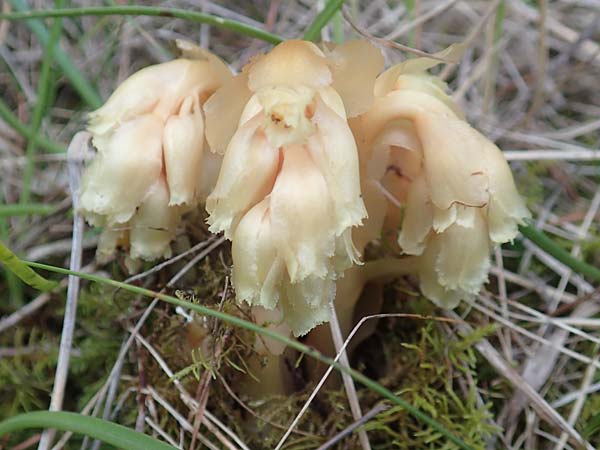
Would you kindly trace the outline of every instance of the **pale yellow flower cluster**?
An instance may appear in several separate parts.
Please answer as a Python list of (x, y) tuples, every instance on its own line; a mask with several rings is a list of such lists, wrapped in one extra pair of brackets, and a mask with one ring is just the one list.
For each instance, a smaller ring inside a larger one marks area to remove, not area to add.
[(90, 114), (88, 126), (97, 154), (83, 175), (80, 200), (82, 214), (90, 224), (103, 227), (97, 254), (100, 261), (112, 255), (117, 245), (127, 246), (132, 259), (152, 260), (171, 255), (170, 244), (183, 212), (204, 200), (211, 187), (207, 181), (212, 177), (211, 170), (219, 162), (204, 150), (204, 123), (202, 104), (224, 82), (233, 76), (225, 64), (213, 55), (180, 42), (185, 57), (141, 70), (122, 83), (101, 108)]
[(112, 254), (117, 245), (128, 246), (131, 258), (153, 259), (167, 255), (182, 213), (205, 200), (210, 232), (223, 232), (232, 242), (233, 282), (238, 300), (266, 310), (279, 310), (287, 327), (298, 336), (329, 320), (329, 307), (335, 296), (336, 280), (350, 267), (360, 263), (360, 253), (368, 242), (378, 238), (384, 225), (401, 220), (397, 242), (405, 254), (413, 255), (424, 295), (446, 307), (479, 290), (487, 277), (490, 247), (513, 239), (528, 213), (515, 188), (511, 173), (499, 149), (468, 125), (445, 92), (443, 82), (424, 73), (433, 64), (427, 59), (412, 60), (383, 72), (383, 57), (375, 47), (365, 41), (353, 41), (337, 46), (291, 40), (252, 60), (234, 77), (220, 60), (204, 51), (188, 47), (183, 58), (141, 70), (121, 85), (102, 108), (92, 114), (89, 127), (98, 153), (84, 175), (81, 197), (82, 212), (90, 223), (105, 227), (98, 252), (101, 257)]
[(417, 266), (422, 292), (431, 300), (442, 306), (451, 308), (468, 295), (477, 293), (487, 278), (490, 265), (489, 253), (492, 246), (510, 241), (516, 236), (518, 228), (530, 215), (516, 189), (510, 169), (500, 150), (465, 121), (457, 107), (445, 92), (445, 85), (437, 78), (426, 74), (425, 70), (437, 64), (436, 60), (421, 58), (396, 65), (379, 76), (375, 88), (376, 99), (369, 111), (355, 124), (355, 133), (360, 136), (364, 171), (363, 184), (368, 200), (369, 216), (362, 238), (368, 240), (368, 234), (378, 233), (387, 217), (402, 207), (403, 217), (399, 226), (398, 243), (405, 254), (419, 256)]

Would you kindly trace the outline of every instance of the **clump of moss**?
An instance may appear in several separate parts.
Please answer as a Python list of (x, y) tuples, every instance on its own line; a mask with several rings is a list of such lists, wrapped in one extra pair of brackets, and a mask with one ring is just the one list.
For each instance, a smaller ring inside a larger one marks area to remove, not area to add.
[[(477, 393), (479, 382), (478, 374), (481, 364), (474, 351), (473, 344), (492, 333), (494, 326), (481, 327), (466, 335), (453, 335), (444, 322), (405, 317), (381, 320), (374, 335), (359, 345), (354, 354), (352, 364), (443, 424), (457, 436), (476, 449), (485, 447), (486, 440), (501, 431), (492, 424), (492, 405), (481, 401)], [(164, 315), (154, 322), (151, 340), (190, 393), (195, 394), (200, 376), (208, 370), (212, 376), (208, 409), (230, 427), (251, 448), (273, 448), (287, 427), (314, 387), (315, 380), (307, 380), (302, 368), (303, 361), (287, 361), (291, 366), (299, 365), (296, 371), (298, 391), (286, 397), (276, 396), (258, 400), (247, 396), (240, 386), (254, 375), (248, 368), (250, 359), (257, 357), (253, 349), (254, 336), (249, 332), (230, 328), (222, 324), (212, 324), (198, 317), (195, 324), (184, 325), (182, 317)], [(372, 444), (377, 448), (422, 449), (452, 449), (457, 448), (432, 428), (419, 422), (401, 408), (394, 407), (380, 414), (366, 425)], [(303, 433), (291, 435), (286, 448), (315, 448), (331, 436), (349, 426), (353, 421), (343, 389), (339, 387), (320, 392), (298, 428)], [(416, 296), (409, 285), (389, 287), (386, 294), (386, 312), (432, 315), (437, 311), (429, 302)], [(248, 313), (236, 305), (232, 295), (220, 303), (222, 284), (210, 282), (223, 276), (217, 258), (209, 258), (202, 272), (207, 279), (203, 286), (213, 285), (214, 292), (204, 292), (207, 304), (241, 316)], [(184, 405), (172, 383), (150, 358), (145, 359), (147, 381), (185, 416), (191, 417), (188, 407)], [(376, 394), (358, 387), (363, 412), (374, 406), (381, 400)], [(222, 344), (220, 356), (210, 363), (211, 347), (206, 341), (213, 336)], [(165, 414), (163, 428), (174, 436), (178, 435), (179, 425)], [(209, 327), (209, 333), (194, 333), (201, 338), (190, 341), (190, 328)], [(358, 443), (355, 433), (344, 440), (344, 445), (354, 448)]]
[[(35, 315), (23, 320), (15, 329), (13, 333), (8, 332), (0, 334), (0, 348), (10, 349), (11, 354), (0, 356), (0, 420), (24, 412), (48, 408), (56, 367), (64, 307), (64, 295), (54, 294), (56, 297), (49, 302)], [(74, 337), (64, 404), (64, 410), (79, 411), (100, 388), (116, 358), (122, 339), (121, 334), (114, 331), (120, 329), (119, 322), (124, 310), (116, 303), (114, 291), (92, 286), (82, 290), (79, 297), (77, 321)], [(18, 443), (30, 436), (31, 432), (23, 431), (12, 434), (10, 442)]]
[[(356, 349), (355, 365), (396, 393), (405, 400), (441, 423), (457, 436), (473, 448), (485, 448), (486, 440), (501, 432), (492, 422), (492, 404), (484, 402), (477, 395), (480, 364), (473, 346), (479, 340), (493, 333), (494, 326), (482, 326), (467, 334), (454, 335), (443, 321), (403, 317), (386, 319), (380, 323), (375, 334)], [(451, 449), (458, 448), (434, 429), (418, 421), (400, 407), (393, 407), (379, 415), (366, 426), (372, 443), (380, 448), (415, 449)], [(427, 300), (416, 298), (404, 298), (395, 303), (388, 298), (386, 312), (399, 312), (411, 314), (420, 314), (424, 317), (435, 315), (435, 309)], [(373, 403), (377, 400), (371, 392), (363, 390), (364, 403)], [(400, 297), (397, 289), (390, 293), (397, 301)]]

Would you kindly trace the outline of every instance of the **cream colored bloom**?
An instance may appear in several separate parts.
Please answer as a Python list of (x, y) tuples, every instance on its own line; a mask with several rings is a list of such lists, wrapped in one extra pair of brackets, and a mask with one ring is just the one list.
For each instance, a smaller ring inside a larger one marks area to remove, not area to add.
[[(295, 335), (301, 335), (329, 318), (328, 305), (334, 295), (336, 278), (358, 258), (350, 233), (352, 228), (360, 225), (366, 213), (360, 194), (357, 148), (347, 122), (347, 109), (357, 114), (366, 110), (372, 98), (374, 78), (384, 62), (378, 51), (365, 42), (354, 42), (320, 51), (312, 42), (288, 41), (277, 46), (269, 53), (253, 60), (237, 77), (217, 91), (205, 106), (208, 141), (212, 149), (225, 154), (216, 187), (206, 201), (211, 232), (222, 232), (233, 241), (234, 283), (238, 299), (270, 309), (278, 305)], [(370, 78), (351, 64), (350, 55), (357, 52), (365, 57), (357, 62), (362, 70), (364, 63)]]
[(182, 213), (205, 198), (212, 186), (207, 186), (208, 170), (214, 170), (219, 158), (204, 152), (204, 120), (202, 104), (231, 74), (222, 62), (209, 53), (185, 43), (179, 43), (184, 58), (142, 69), (122, 83), (102, 107), (89, 115), (89, 127), (97, 154), (85, 172), (82, 181), (80, 201), (81, 212), (90, 224), (104, 227), (97, 255), (101, 260), (111, 256), (117, 244), (130, 246), (130, 258), (151, 260), (170, 254), (170, 244)]
[(415, 59), (391, 68), (378, 77), (375, 89), (376, 99), (372, 107), (356, 125), (356, 133), (363, 139), (362, 156), (370, 196), (367, 200), (371, 219), (381, 228), (386, 211), (380, 207), (387, 197), (388, 212), (404, 207), (398, 242), (405, 254), (420, 256), (420, 280), (423, 293), (438, 304), (452, 308), (464, 297), (477, 293), (487, 278), (489, 267), (489, 252), (491, 247), (511, 240), (517, 235), (518, 225), (530, 216), (515, 187), (511, 172), (500, 150), (467, 123), (444, 90), (444, 84), (436, 78), (423, 72), (437, 63), (431, 59)]

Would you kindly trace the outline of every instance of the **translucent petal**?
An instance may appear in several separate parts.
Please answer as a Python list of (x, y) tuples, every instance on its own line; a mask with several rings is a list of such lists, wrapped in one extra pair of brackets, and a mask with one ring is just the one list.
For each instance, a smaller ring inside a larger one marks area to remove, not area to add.
[(252, 93), (247, 86), (248, 80), (247, 74), (243, 72), (227, 82), (220, 88), (205, 102), (203, 106), (205, 114), (206, 130), (206, 138), (209, 144), (211, 151), (220, 154), (224, 154), (232, 137), (237, 129), (239, 119), (246, 104), (251, 97)]
[(82, 187), (80, 201), (81, 209), (84, 216), (89, 214), (104, 215), (108, 224), (125, 223), (130, 219), (150, 188), (159, 177), (162, 166), (162, 120), (153, 114), (146, 114), (123, 124), (108, 138), (95, 142), (98, 147), (98, 153), (86, 171), (82, 179)]
[(373, 101), (373, 94), (376, 77), (383, 68), (384, 60), (380, 50), (367, 41), (363, 40), (351, 40), (340, 45), (330, 46), (325, 50), (327, 61), (333, 77), (332, 87), (336, 90), (343, 100), (346, 111), (348, 117), (353, 117), (363, 113), (370, 107)]

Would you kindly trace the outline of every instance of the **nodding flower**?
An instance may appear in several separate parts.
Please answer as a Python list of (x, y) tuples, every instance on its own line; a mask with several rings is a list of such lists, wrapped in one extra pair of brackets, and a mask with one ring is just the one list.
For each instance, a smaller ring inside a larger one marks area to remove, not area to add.
[(170, 244), (182, 214), (205, 198), (212, 186), (208, 182), (220, 158), (204, 151), (204, 118), (202, 104), (221, 84), (232, 77), (228, 68), (215, 56), (190, 44), (179, 42), (184, 57), (169, 62), (144, 68), (131, 76), (119, 86), (102, 107), (90, 114), (88, 127), (97, 153), (83, 175), (80, 196), (81, 212), (90, 224), (104, 227), (97, 255), (101, 261), (113, 254), (117, 245), (129, 246), (130, 258), (150, 260), (170, 255)]
[(439, 305), (454, 307), (462, 299), (478, 292), (488, 276), (490, 250), (493, 246), (510, 241), (517, 235), (518, 226), (531, 216), (516, 189), (510, 169), (500, 149), (468, 124), (452, 100), (445, 92), (445, 84), (439, 79), (429, 75), (424, 71), (438, 63), (432, 59), (418, 58), (394, 66), (379, 76), (375, 86), (375, 100), (369, 110), (354, 123), (354, 130), (361, 147), (361, 165), (365, 170), (363, 181), (366, 202), (370, 217), (365, 229), (377, 233), (392, 216), (400, 227), (397, 242), (405, 254), (418, 256), (418, 269), (422, 293)]
[[(232, 242), (233, 264), (233, 281), (238, 300), (269, 309), (279, 306), (285, 320), (295, 335), (303, 335), (318, 324), (329, 320), (329, 304), (335, 295), (335, 279), (360, 258), (351, 239), (351, 229), (360, 225), (367, 214), (361, 197), (357, 148), (347, 121), (349, 114), (356, 115), (367, 110), (372, 99), (375, 77), (384, 64), (380, 52), (366, 42), (352, 41), (340, 46), (330, 46), (322, 50), (312, 43), (292, 40), (282, 43), (266, 54), (254, 59), (232, 80), (217, 91), (205, 105), (208, 142), (213, 150), (225, 154), (215, 188), (206, 201), (211, 232), (223, 231)], [(353, 60), (352, 55), (362, 56)]]

